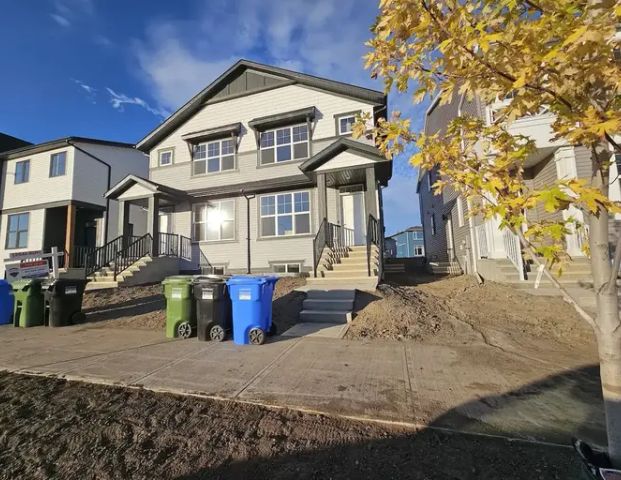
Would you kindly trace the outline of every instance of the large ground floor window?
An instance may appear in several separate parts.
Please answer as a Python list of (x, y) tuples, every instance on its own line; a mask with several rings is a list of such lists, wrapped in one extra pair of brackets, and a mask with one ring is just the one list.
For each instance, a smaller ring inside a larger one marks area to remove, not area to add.
[(29, 213), (19, 213), (21, 214), (9, 215), (8, 218), (8, 225), (6, 243), (6, 248), (9, 249), (26, 248), (28, 245)]
[(235, 200), (230, 200), (211, 201), (206, 204), (194, 205), (193, 210), (193, 241), (210, 241), (235, 240)]
[(310, 233), (310, 192), (297, 192), (272, 195), (265, 195), (260, 197), (261, 236), (265, 237), (298, 235)]

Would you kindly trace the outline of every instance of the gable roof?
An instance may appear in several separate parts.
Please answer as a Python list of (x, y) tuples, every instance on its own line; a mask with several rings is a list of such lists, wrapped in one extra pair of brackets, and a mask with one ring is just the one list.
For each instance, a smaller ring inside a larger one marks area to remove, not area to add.
[(76, 137), (72, 136), (49, 141), (38, 144), (31, 144), (0, 153), (0, 159), (11, 159), (25, 155), (39, 153), (71, 145), (72, 141), (73, 142), (104, 145), (127, 148), (134, 148), (133, 144), (112, 141), (95, 139), (82, 137)]
[(174, 197), (183, 198), (187, 196), (186, 192), (169, 187), (133, 174), (129, 174), (104, 194), (104, 198), (109, 198), (116, 199), (121, 194), (132, 186), (137, 184), (154, 193), (163, 193)]
[(6, 134), (0, 132), (0, 152), (3, 152), (31, 145), (31, 143), (13, 136)]
[[(294, 84), (304, 85), (339, 94), (362, 100), (379, 106), (387, 103), (386, 96), (383, 92), (311, 75), (247, 60), (241, 59), (193, 97), (157, 127), (137, 143), (136, 147), (143, 151), (147, 151), (155, 145), (163, 138), (176, 129), (199, 110), (207, 100), (219, 94), (226, 85), (246, 70), (251, 70), (265, 74), (280, 77), (285, 82), (273, 82), (273, 86), (264, 88), (272, 88), (285, 85)], [(254, 93), (262, 90), (258, 89), (248, 93)]]
[(391, 235), (386, 237), (387, 238), (392, 238), (407, 232), (421, 232), (423, 231), (423, 227), (419, 225), (420, 226), (413, 226), (408, 228), (404, 230), (399, 231)]

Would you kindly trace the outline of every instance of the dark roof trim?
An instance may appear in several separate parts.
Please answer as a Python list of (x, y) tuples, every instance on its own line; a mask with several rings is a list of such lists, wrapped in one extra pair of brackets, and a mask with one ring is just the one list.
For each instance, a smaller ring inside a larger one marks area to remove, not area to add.
[(189, 133), (182, 135), (182, 139), (190, 143), (194, 143), (206, 140), (234, 135), (239, 136), (241, 132), (242, 125), (238, 122), (233, 124)]
[(183, 198), (187, 196), (185, 192), (152, 181), (132, 174), (130, 174), (120, 181), (106, 193), (104, 195), (105, 198), (117, 199), (119, 195), (120, 195), (135, 184), (142, 186), (155, 194), (158, 193), (162, 193), (179, 198)]
[(71, 205), (75, 205), (76, 207), (100, 211), (105, 211), (105, 205), (99, 205), (88, 202), (84, 202), (75, 200), (63, 200), (61, 201), (49, 202), (5, 209), (0, 211), (3, 214), (11, 214), (28, 212), (42, 209), (46, 209)]
[(366, 157), (379, 162), (390, 162), (390, 160), (385, 158), (377, 148), (371, 145), (360, 142), (343, 137), (338, 140), (309, 159), (302, 163), (299, 167), (304, 173), (312, 171), (321, 166), (338, 154), (346, 150), (353, 150)]
[(10, 135), (0, 132), (0, 152), (8, 151), (32, 145), (32, 143)]
[(204, 189), (197, 189), (188, 191), (188, 194), (194, 197), (208, 197), (212, 198), (230, 196), (239, 196), (244, 193), (253, 194), (265, 193), (311, 187), (315, 185), (313, 181), (308, 178), (304, 175), (296, 175), (265, 180), (249, 182), (237, 184), (221, 186)]
[(266, 116), (254, 119), (249, 121), (248, 125), (255, 130), (260, 131), (297, 122), (312, 120), (314, 120), (316, 113), (316, 107), (312, 106), (305, 108), (288, 112)]
[(10, 159), (32, 154), (40, 153), (50, 150), (70, 146), (71, 142), (94, 144), (126, 148), (135, 148), (133, 144), (112, 141), (95, 139), (82, 137), (74, 137), (73, 136), (54, 140), (38, 144), (23, 147), (5, 152), (0, 153), (0, 159)]
[(317, 88), (335, 93), (341, 94), (377, 105), (386, 105), (387, 101), (386, 95), (382, 92), (349, 84), (259, 63), (242, 59), (233, 65), (204, 89), (199, 92), (162, 123), (138, 142), (137, 147), (143, 151), (147, 151), (160, 141), (164, 137), (173, 131), (198, 111), (209, 98), (226, 82), (241, 70), (250, 69), (265, 73), (276, 75), (300, 84)]

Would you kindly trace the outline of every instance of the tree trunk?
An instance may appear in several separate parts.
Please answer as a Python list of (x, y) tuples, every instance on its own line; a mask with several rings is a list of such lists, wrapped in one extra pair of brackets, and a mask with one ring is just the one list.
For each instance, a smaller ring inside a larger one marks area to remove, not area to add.
[[(608, 453), (611, 461), (616, 468), (621, 468), (621, 323), (619, 318), (618, 289), (616, 282), (617, 275), (612, 275), (611, 259), (609, 248), (609, 224), (608, 212), (602, 209), (598, 215), (589, 215), (589, 239), (591, 254), (591, 266), (597, 305), (596, 336), (600, 361), (600, 372), (605, 409), (608, 443)], [(594, 169), (592, 184), (608, 196), (608, 176), (606, 170), (599, 169), (597, 159), (593, 157)]]

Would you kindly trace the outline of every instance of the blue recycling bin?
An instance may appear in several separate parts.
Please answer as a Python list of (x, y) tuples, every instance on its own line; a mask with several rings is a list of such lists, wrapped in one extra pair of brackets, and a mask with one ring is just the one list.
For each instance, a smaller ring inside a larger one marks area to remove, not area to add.
[(275, 281), (274, 277), (258, 276), (233, 276), (227, 282), (229, 289), (232, 303), (233, 331), (233, 342), (241, 345), (250, 344), (260, 345), (264, 343), (267, 335), (272, 332), (272, 299)]
[(11, 324), (14, 306), (14, 297), (11, 285), (5, 280), (0, 280), (0, 324)]

